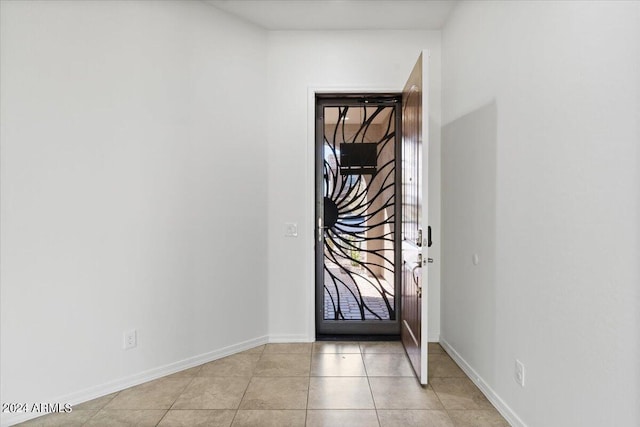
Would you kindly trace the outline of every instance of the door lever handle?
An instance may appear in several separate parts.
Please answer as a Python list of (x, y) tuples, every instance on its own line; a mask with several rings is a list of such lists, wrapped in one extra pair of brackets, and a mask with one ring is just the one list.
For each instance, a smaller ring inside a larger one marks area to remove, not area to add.
[(329, 229), (332, 227), (327, 226), (323, 226), (323, 221), (322, 217), (319, 217), (318, 220), (318, 242), (322, 243), (323, 230)]
[(416, 286), (416, 293), (418, 298), (422, 298), (422, 287), (420, 283), (419, 282), (418, 278), (415, 273), (416, 271), (422, 267), (421, 264), (417, 264), (411, 271), (411, 275), (415, 286)]

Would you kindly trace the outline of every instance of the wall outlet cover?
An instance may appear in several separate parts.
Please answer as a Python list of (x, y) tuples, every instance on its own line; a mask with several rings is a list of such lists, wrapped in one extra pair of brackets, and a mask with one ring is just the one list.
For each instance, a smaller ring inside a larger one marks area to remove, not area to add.
[(126, 349), (124, 350), (135, 348), (137, 345), (137, 331), (134, 329), (126, 331), (123, 334), (123, 349)]

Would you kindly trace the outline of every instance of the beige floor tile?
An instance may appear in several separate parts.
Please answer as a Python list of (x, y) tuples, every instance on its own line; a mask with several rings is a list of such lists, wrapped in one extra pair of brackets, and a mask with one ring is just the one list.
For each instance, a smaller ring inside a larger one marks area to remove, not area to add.
[(237, 409), (248, 385), (250, 377), (196, 377), (179, 397), (171, 409)]
[(232, 425), (234, 427), (305, 427), (305, 410), (239, 410), (237, 413)]
[(363, 354), (364, 361), (367, 375), (371, 377), (382, 376), (403, 376), (412, 377), (414, 376), (414, 372), (408, 359), (405, 354), (401, 354)]
[(200, 366), (194, 366), (196, 367), (186, 369), (167, 376), (164, 378), (192, 378), (196, 376), (200, 371), (202, 367), (202, 365), (198, 365)]
[(374, 409), (373, 401), (368, 381), (366, 377), (311, 377), (310, 382), (308, 405), (308, 409)]
[(440, 344), (438, 343), (428, 343), (428, 353), (431, 354), (445, 354), (444, 350)]
[(311, 353), (307, 354), (263, 354), (257, 364), (254, 373), (255, 376), (309, 376), (311, 359)]
[(404, 348), (400, 341), (394, 341), (392, 342), (361, 342), (359, 343), (362, 354), (377, 353), (405, 353)]
[(118, 427), (123, 426), (149, 427), (156, 426), (167, 411), (165, 410), (131, 410), (109, 409), (102, 409), (86, 423), (85, 426), (96, 427)]
[(95, 399), (78, 404), (73, 406), (73, 411), (95, 409), (101, 409), (113, 399), (119, 392), (115, 392)]
[(77, 410), (74, 408), (70, 413), (54, 413), (33, 419), (20, 424), (20, 426), (39, 427), (69, 427), (82, 426), (88, 420), (98, 412), (98, 409), (85, 409)]
[(508, 427), (507, 422), (437, 343), (429, 343), (429, 365), (430, 385), (422, 388), (415, 379), (413, 371), (400, 342), (349, 342), (345, 341), (264, 345), (125, 390), (75, 405), (72, 413), (47, 415), (20, 425), (51, 427), (56, 426), (193, 426), (306, 426), (355, 427), (359, 426), (442, 427)]
[(378, 414), (381, 427), (454, 427), (453, 423), (446, 411), (442, 410), (378, 410)]
[(253, 377), (251, 380), (240, 405), (240, 409), (306, 409), (309, 384), (309, 377)]
[(369, 380), (377, 409), (444, 409), (431, 387), (422, 387), (415, 378), (403, 377), (370, 377)]
[(365, 368), (361, 354), (333, 354), (317, 353), (312, 356), (311, 371), (311, 376), (366, 376)]
[(158, 426), (163, 427), (229, 427), (233, 421), (236, 411), (234, 410), (169, 410), (166, 414)]
[(192, 378), (167, 378), (165, 377), (136, 386), (119, 392), (104, 408), (107, 409), (169, 409), (179, 395), (192, 380)]
[(198, 376), (243, 376), (248, 377), (252, 376), (258, 361), (262, 355), (255, 353), (253, 354), (239, 354), (226, 357), (204, 364), (198, 374)]
[(465, 378), (466, 374), (458, 366), (447, 354), (429, 354), (428, 359), (429, 363), (428, 364), (429, 378), (444, 377), (450, 377)]
[(378, 418), (375, 410), (307, 410), (307, 418), (306, 427), (373, 427), (378, 426)]
[(324, 341), (322, 342), (315, 342), (313, 345), (313, 353), (361, 353), (360, 346), (358, 342), (330, 342)]
[(453, 421), (456, 427), (509, 427), (509, 423), (494, 409), (487, 410), (450, 410), (449, 414)]
[(260, 345), (258, 346), (241, 352), (238, 354), (262, 354), (266, 346), (267, 345)]
[(491, 409), (494, 407), (491, 404), (473, 382), (467, 378), (431, 378), (430, 383), (441, 402), (447, 410), (458, 409)]
[(282, 353), (287, 354), (306, 354), (311, 353), (313, 343), (270, 343), (266, 345), (263, 354), (278, 354)]

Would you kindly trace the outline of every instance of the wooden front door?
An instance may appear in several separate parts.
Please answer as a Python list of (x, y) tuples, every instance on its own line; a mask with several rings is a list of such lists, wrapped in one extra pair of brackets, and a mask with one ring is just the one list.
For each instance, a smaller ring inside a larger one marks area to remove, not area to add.
[(428, 187), (427, 177), (428, 137), (428, 125), (426, 80), (428, 53), (422, 52), (403, 90), (402, 101), (402, 228), (401, 331), (402, 341), (417, 376), (422, 384), (427, 384), (427, 296), (428, 284), (426, 270), (428, 255), (427, 223), (428, 216), (427, 203)]

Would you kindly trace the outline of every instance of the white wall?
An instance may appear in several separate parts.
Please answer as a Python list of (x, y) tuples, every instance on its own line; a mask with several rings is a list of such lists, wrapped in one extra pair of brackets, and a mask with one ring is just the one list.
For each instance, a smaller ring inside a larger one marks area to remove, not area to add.
[[(314, 89), (370, 89), (401, 90), (422, 49), (431, 49), (431, 68), (430, 75), (431, 145), (432, 155), (430, 169), (434, 191), (430, 194), (431, 214), (435, 243), (430, 252), (437, 262), (430, 267), (430, 311), (429, 334), (431, 339), (437, 340), (439, 333), (439, 225), (440, 197), (439, 193), (440, 119), (440, 31), (363, 31), (307, 32), (283, 31), (269, 33), (268, 75), (269, 101), (268, 108), (269, 172), (268, 257), (269, 275), (269, 331), (273, 340), (309, 340), (314, 338), (313, 314), (314, 283), (313, 268), (314, 220), (313, 203), (314, 191), (313, 168), (313, 126), (308, 126), (309, 90)], [(299, 238), (284, 237), (284, 222), (296, 222), (299, 226)]]
[[(167, 369), (243, 345), (267, 340), (266, 281), (266, 122), (263, 114), (266, 91), (266, 33), (199, 2), (139, 1), (117, 2), (2, 2), (1, 16), (1, 243), (2, 402), (67, 402), (101, 392)], [(131, 327), (138, 330), (138, 348), (122, 351), (122, 333)]]
[[(459, 358), (479, 375), (481, 384), (500, 398), (514, 425), (541, 426), (640, 426), (640, 288), (640, 2), (464, 2), (456, 8), (443, 31), (443, 206), (442, 337)], [(526, 388), (520, 388), (513, 378), (516, 357), (526, 366)], [(477, 268), (471, 262), (473, 252), (480, 254)]]

